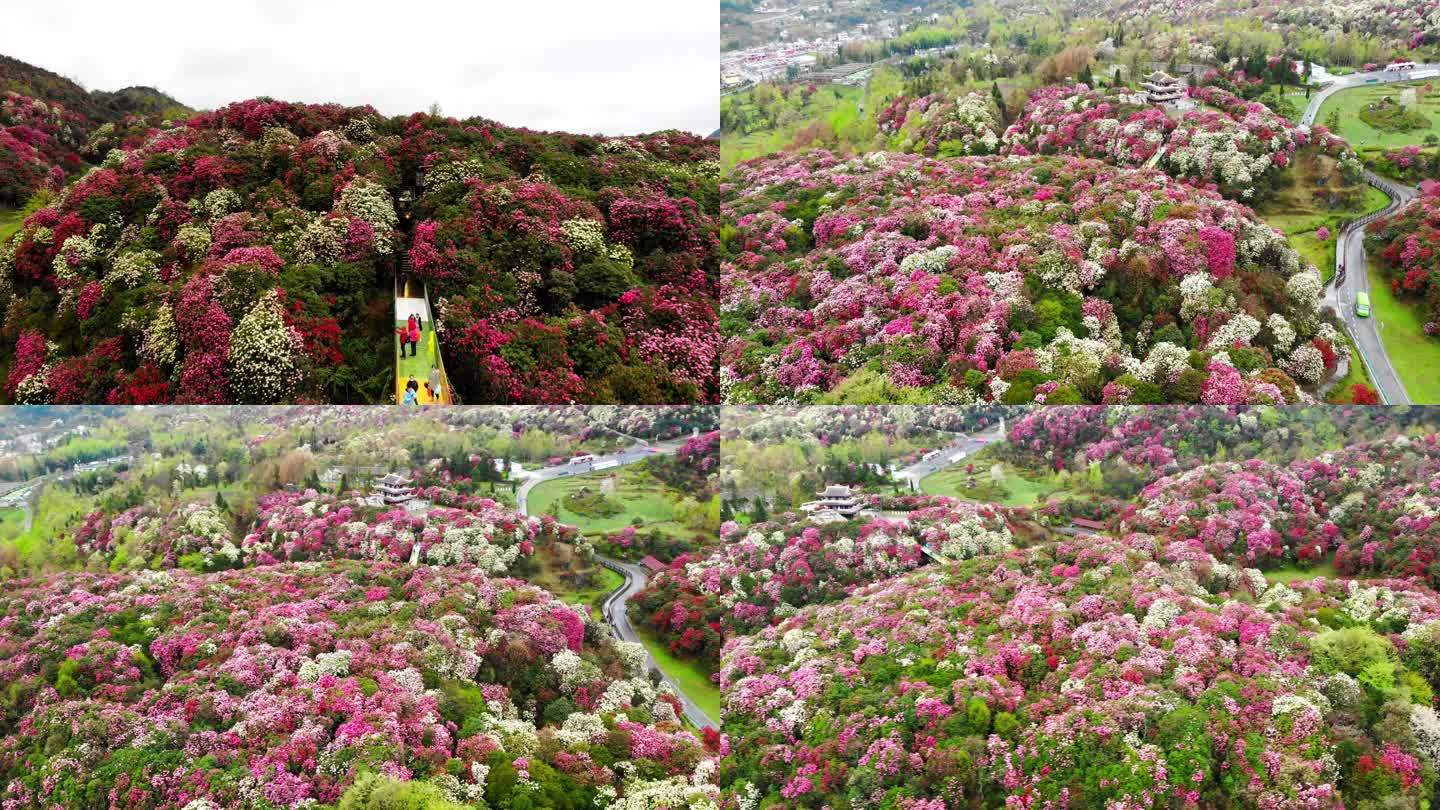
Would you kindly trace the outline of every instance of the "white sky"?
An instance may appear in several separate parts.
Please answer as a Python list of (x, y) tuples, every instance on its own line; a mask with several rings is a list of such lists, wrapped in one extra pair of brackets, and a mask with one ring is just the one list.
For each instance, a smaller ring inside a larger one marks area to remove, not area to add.
[(0, 52), (72, 78), (90, 89), (114, 90), (133, 85), (155, 86), (192, 107), (206, 109), (261, 95), (284, 100), (372, 105), (385, 115), (409, 114), (439, 102), (444, 113), (458, 117), (480, 115), (508, 125), (581, 133), (626, 134), (676, 128), (707, 135), (718, 128), (718, 6), (711, 0), (187, 0), (55, 0), (7, 4), (0, 25)]

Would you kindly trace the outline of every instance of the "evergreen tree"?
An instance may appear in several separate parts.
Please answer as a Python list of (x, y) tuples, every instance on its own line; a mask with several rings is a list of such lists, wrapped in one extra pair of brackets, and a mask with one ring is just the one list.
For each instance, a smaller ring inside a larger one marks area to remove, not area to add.
[(215, 507), (222, 512), (228, 512), (229, 506), (221, 491), (217, 489), (215, 496)]

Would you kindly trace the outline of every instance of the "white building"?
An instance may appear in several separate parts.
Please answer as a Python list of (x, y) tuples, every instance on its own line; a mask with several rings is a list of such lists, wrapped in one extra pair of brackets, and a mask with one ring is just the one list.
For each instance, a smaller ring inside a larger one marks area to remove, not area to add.
[(1148, 103), (1161, 104), (1174, 104), (1187, 96), (1186, 85), (1179, 79), (1171, 76), (1163, 71), (1157, 70), (1145, 77), (1140, 85), (1145, 89)]
[(848, 485), (828, 485), (824, 491), (817, 493), (818, 500), (801, 504), (801, 510), (810, 513), (814, 522), (833, 522), (837, 520), (849, 520), (860, 514), (863, 510), (861, 503)]
[(410, 479), (397, 473), (392, 472), (375, 481), (375, 487), (382, 502), (387, 505), (398, 505), (411, 501), (414, 497)]

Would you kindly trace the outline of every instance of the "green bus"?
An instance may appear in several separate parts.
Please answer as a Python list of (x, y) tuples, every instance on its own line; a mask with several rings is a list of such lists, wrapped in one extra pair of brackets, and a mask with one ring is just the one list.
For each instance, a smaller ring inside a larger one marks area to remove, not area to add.
[(1357, 292), (1355, 300), (1355, 312), (1358, 317), (1370, 317), (1370, 300), (1367, 292)]

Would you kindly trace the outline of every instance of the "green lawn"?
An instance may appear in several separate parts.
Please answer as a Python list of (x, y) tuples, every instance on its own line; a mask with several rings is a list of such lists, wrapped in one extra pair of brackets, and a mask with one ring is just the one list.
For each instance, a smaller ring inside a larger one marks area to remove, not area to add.
[(1440, 402), (1440, 374), (1435, 373), (1440, 367), (1440, 340), (1425, 334), (1423, 330), (1424, 319), (1419, 305), (1398, 299), (1392, 294), (1388, 283), (1375, 268), (1374, 256), (1367, 261), (1373, 319), (1377, 319), (1380, 336), (1394, 368), (1412, 401), (1421, 403)]
[[(595, 535), (617, 531), (632, 524), (637, 517), (644, 519), (644, 529), (654, 528), (678, 537), (688, 537), (694, 532), (673, 520), (672, 500), (675, 496), (664, 484), (643, 470), (632, 465), (588, 474), (552, 479), (538, 484), (529, 493), (529, 510), (531, 515), (550, 514), (565, 523), (576, 525), (583, 533)], [(564, 505), (564, 498), (586, 487), (597, 492), (603, 479), (612, 474), (618, 475), (614, 497), (625, 509), (616, 515), (601, 517), (574, 513)]]
[(1302, 569), (1295, 565), (1290, 565), (1264, 572), (1266, 577), (1271, 583), (1289, 583), (1299, 580), (1308, 580), (1317, 577), (1333, 578), (1337, 576), (1337, 572), (1333, 565), (1327, 562)]
[(14, 233), (18, 231), (21, 226), (23, 218), (23, 212), (19, 210), (0, 209), (0, 241), (4, 240)]
[(721, 705), (721, 694), (717, 685), (711, 681), (711, 673), (700, 661), (675, 657), (664, 644), (646, 629), (637, 625), (637, 632), (658, 666), (678, 683), (681, 690), (715, 722), (720, 723)]
[[(922, 479), (920, 485), (922, 492), (932, 494), (997, 503), (1009, 506), (1031, 506), (1044, 501), (1052, 494), (1061, 491), (1058, 483), (1048, 480), (1035, 481), (1024, 477), (1007, 465), (1006, 474), (998, 486), (992, 482), (988, 464), (977, 463), (974, 475), (967, 475), (964, 460), (956, 466), (941, 470)], [(975, 487), (966, 486), (972, 476), (977, 483)]]
[[(93, 506), (92, 502), (64, 487), (51, 484), (44, 487), (40, 496), (33, 525), (28, 532), (21, 532), (0, 541), (0, 545), (13, 546), (22, 564), (39, 568), (57, 564), (66, 564), (75, 558), (75, 547), (69, 542), (67, 528), (80, 520)], [(15, 524), (17, 531), (24, 522)]]
[(576, 605), (586, 605), (593, 619), (602, 620), (600, 609), (602, 604), (609, 594), (624, 583), (624, 577), (608, 568), (595, 563), (591, 563), (595, 571), (595, 579), (593, 584), (587, 587), (572, 587), (549, 566), (546, 561), (541, 560), (542, 569), (537, 575), (529, 577), (532, 583), (547, 590), (566, 603)]
[[(1338, 133), (1356, 149), (1372, 146), (1391, 148), (1422, 143), (1426, 134), (1440, 134), (1440, 81), (1425, 81), (1370, 85), (1339, 91), (1329, 97), (1319, 111), (1315, 122), (1323, 125), (1334, 110), (1339, 112), (1340, 124)], [(1430, 129), (1418, 129), (1405, 132), (1391, 132), (1376, 130), (1360, 119), (1360, 111), (1368, 104), (1389, 95), (1398, 98), (1403, 88), (1430, 84), (1433, 89), (1418, 105), (1418, 111), (1430, 119)]]
[(863, 88), (839, 85), (828, 85), (818, 88), (807, 104), (791, 115), (795, 118), (774, 128), (745, 133), (724, 133), (721, 142), (721, 165), (727, 169), (745, 160), (785, 149), (794, 139), (797, 132), (813, 123), (824, 122), (837, 133), (855, 124), (860, 118), (859, 105), (864, 96)]

